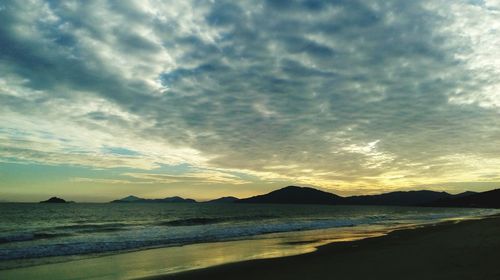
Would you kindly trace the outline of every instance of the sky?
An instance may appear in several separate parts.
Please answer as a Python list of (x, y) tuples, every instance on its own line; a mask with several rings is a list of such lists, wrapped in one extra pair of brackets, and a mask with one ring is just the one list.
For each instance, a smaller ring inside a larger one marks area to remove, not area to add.
[(500, 0), (359, 1), (355, 0), (197, 1), (13, 1), (0, 1), (0, 201), (38, 201), (54, 195), (77, 201), (107, 201), (131, 194), (149, 198), (177, 195), (202, 200), (229, 195), (244, 197), (262, 193), (288, 185), (312, 186), (342, 195), (367, 194), (398, 190), (429, 189), (456, 193), (466, 190), (482, 191), (500, 187)]

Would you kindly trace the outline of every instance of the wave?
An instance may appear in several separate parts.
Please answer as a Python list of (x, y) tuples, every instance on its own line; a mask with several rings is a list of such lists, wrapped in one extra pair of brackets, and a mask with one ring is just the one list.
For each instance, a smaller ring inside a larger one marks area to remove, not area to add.
[[(453, 217), (464, 216), (462, 212), (450, 212), (444, 213), (434, 212), (421, 214), (417, 212), (407, 212), (399, 215), (383, 214), (350, 216), (341, 216), (333, 218), (292, 217), (288, 218), (264, 215), (244, 216), (190, 218), (170, 220), (143, 224), (126, 223), (76, 224), (57, 226), (55, 232), (43, 231), (32, 233), (23, 233), (0, 236), (0, 243), (21, 242), (10, 246), (1, 246), (0, 251), (0, 260), (28, 259), (35, 258), (103, 253), (134, 250), (149, 247), (174, 246), (198, 243), (242, 239), (263, 234), (333, 228), (344, 228), (368, 225), (378, 225), (386, 227), (393, 227), (398, 224), (424, 223), (430, 221), (435, 221)], [(38, 239), (51, 239), (50, 242), (36, 243), (24, 242)], [(488, 213), (475, 211), (468, 214), (480, 215)], [(96, 232), (102, 232), (102, 234), (92, 234)], [(63, 238), (70, 235), (72, 238)]]
[(227, 221), (227, 219), (221, 218), (192, 218), (188, 219), (183, 219), (168, 221), (158, 223), (158, 225), (173, 226), (186, 226), (203, 225), (221, 223)]
[(232, 217), (214, 218), (194, 218), (180, 219), (160, 222), (156, 225), (171, 226), (188, 226), (205, 225), (223, 223), (245, 221), (250, 221), (263, 220), (277, 218), (276, 216), (266, 215), (256, 215), (252, 216), (236, 216)]
[(89, 232), (102, 231), (117, 230), (125, 228), (131, 225), (124, 223), (96, 223), (94, 224), (88, 223), (86, 224), (76, 224), (54, 227), (54, 229), (59, 230), (69, 230), (77, 232)]
[(0, 235), (0, 244), (6, 244), (16, 242), (26, 242), (39, 240), (44, 239), (53, 239), (65, 237), (74, 236), (78, 234), (82, 234), (104, 232), (111, 232), (124, 230), (130, 225), (122, 223), (109, 223), (107, 224), (80, 224), (59, 226), (50, 228), (42, 229), (38, 231), (30, 232), (15, 232), (10, 234), (4, 235)]
[(5, 244), (15, 242), (21, 242), (38, 240), (43, 239), (47, 239), (65, 237), (73, 235), (69, 233), (55, 233), (41, 232), (37, 232), (35, 233), (16, 233), (9, 235), (0, 236), (0, 244)]
[[(130, 233), (130, 235), (122, 234), (117, 238), (93, 242), (92, 241), (37, 245), (23, 248), (5, 249), (0, 249), (0, 260), (6, 260), (61, 256), (88, 254), (95, 254), (107, 252), (131, 250), (141, 248), (164, 246), (174, 246), (198, 243), (240, 239), (261, 234), (285, 232), (340, 227), (350, 227), (357, 224), (347, 220), (340, 221), (336, 220), (316, 220), (314, 221), (283, 221), (272, 223), (254, 223), (243, 225), (232, 224), (224, 227), (220, 227), (214, 224), (208, 227), (202, 227), (197, 230), (183, 231), (179, 231), (178, 234), (172, 234), (168, 229), (160, 226), (143, 229), (142, 231), (136, 231), (132, 230), (124, 233)], [(171, 235), (168, 239), (164, 236), (169, 234)], [(132, 239), (127, 240), (128, 236)], [(140, 239), (136, 238), (141, 235)]]

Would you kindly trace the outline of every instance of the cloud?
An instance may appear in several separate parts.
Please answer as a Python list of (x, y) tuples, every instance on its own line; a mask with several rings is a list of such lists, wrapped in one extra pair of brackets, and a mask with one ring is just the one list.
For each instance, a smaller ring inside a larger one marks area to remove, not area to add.
[[(290, 1), (181, 1), (99, 1), (69, 2), (33, 1), (28, 5), (15, 1), (5, 1), (0, 12), (0, 131), (2, 160), (51, 164), (73, 164), (99, 168), (131, 167), (145, 170), (143, 177), (160, 166), (187, 163), (203, 170), (231, 170), (269, 181), (280, 180), (352, 191), (390, 188), (444, 182), (461, 173), (464, 181), (478, 181), (486, 163), (495, 161), (500, 151), (500, 130), (497, 123), (499, 111), (498, 15), (498, 1), (473, 2), (464, 0), (451, 3), (444, 1)], [(211, 174), (202, 176), (205, 183), (218, 182), (239, 184), (246, 180)], [(154, 175), (155, 180), (191, 180), (199, 175)], [(477, 166), (467, 163), (478, 160)]]
[[(500, 40), (497, 35), (500, 31), (500, 22), (497, 20), (500, 15), (500, 3), (497, 1), (485, 1), (477, 5), (465, 5), (457, 3), (449, 6), (455, 16), (456, 16), (446, 28), (447, 32), (453, 32), (460, 35), (462, 49), (455, 54), (466, 64), (466, 68), (473, 77), (468, 87), (458, 88), (454, 94), (449, 98), (451, 102), (457, 104), (471, 104), (486, 108), (496, 109), (498, 113), (500, 106), (500, 83), (497, 78), (500, 74), (500, 59), (496, 54), (500, 49)], [(472, 92), (470, 86), (476, 87)]]
[[(86, 183), (90, 182), (92, 183), (111, 184), (117, 184), (121, 185), (126, 184), (138, 184), (138, 182), (134, 182), (126, 180), (109, 179), (97, 178), (76, 177), (75, 177), (71, 178), (70, 177), (70, 182), (81, 183)], [(139, 182), (139, 184), (144, 184), (143, 182)]]
[(171, 175), (151, 173), (125, 173), (122, 175), (136, 179), (145, 180), (146, 182), (153, 183), (167, 184), (176, 183), (187, 183), (191, 184), (195, 183), (212, 184), (224, 184), (237, 185), (251, 183), (234, 175), (221, 172), (211, 171), (199, 171), (197, 172), (185, 173), (181, 175)]

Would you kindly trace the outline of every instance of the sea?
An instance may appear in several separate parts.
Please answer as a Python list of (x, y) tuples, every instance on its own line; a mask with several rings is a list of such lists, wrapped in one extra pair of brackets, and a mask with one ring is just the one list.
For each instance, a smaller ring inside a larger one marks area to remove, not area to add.
[[(87, 258), (92, 258), (162, 247), (178, 247), (176, 253), (182, 255), (182, 248), (187, 245), (247, 240), (265, 240), (267, 236), (283, 238), (297, 232), (310, 233), (307, 240), (284, 242), (288, 247), (311, 241), (311, 236), (325, 240), (334, 240), (341, 235), (343, 240), (351, 235), (359, 239), (399, 228), (412, 227), (449, 220), (473, 219), (492, 214), (497, 214), (499, 210), (485, 209), (431, 208), (415, 207), (373, 206), (284, 205), (259, 204), (207, 203), (80, 203), (59, 204), (3, 203), (0, 207), (0, 276), (2, 271), (53, 263), (67, 262)], [(263, 257), (270, 254), (263, 249), (259, 254)], [(255, 251), (251, 257), (258, 258)], [(238, 260), (237, 256), (231, 260)]]

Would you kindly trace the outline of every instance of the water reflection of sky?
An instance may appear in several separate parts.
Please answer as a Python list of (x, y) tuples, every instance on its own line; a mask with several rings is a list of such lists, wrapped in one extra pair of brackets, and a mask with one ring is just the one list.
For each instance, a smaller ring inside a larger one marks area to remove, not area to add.
[(390, 228), (379, 226), (371, 226), (369, 227), (357, 227), (338, 229), (327, 229), (288, 233), (281, 233), (261, 235), (248, 240), (244, 240), (198, 244), (176, 247), (160, 248), (127, 253), (94, 258), (83, 259), (64, 263), (55, 263), (4, 271), (0, 272), (0, 276), (10, 279), (36, 279), (40, 280), (47, 279), (53, 280), (62, 279), (86, 279), (90, 278), (109, 279), (123, 279), (136, 278), (171, 273), (252, 259), (273, 258), (301, 254), (315, 251), (317, 247), (331, 242), (350, 241), (370, 237), (384, 235)]

